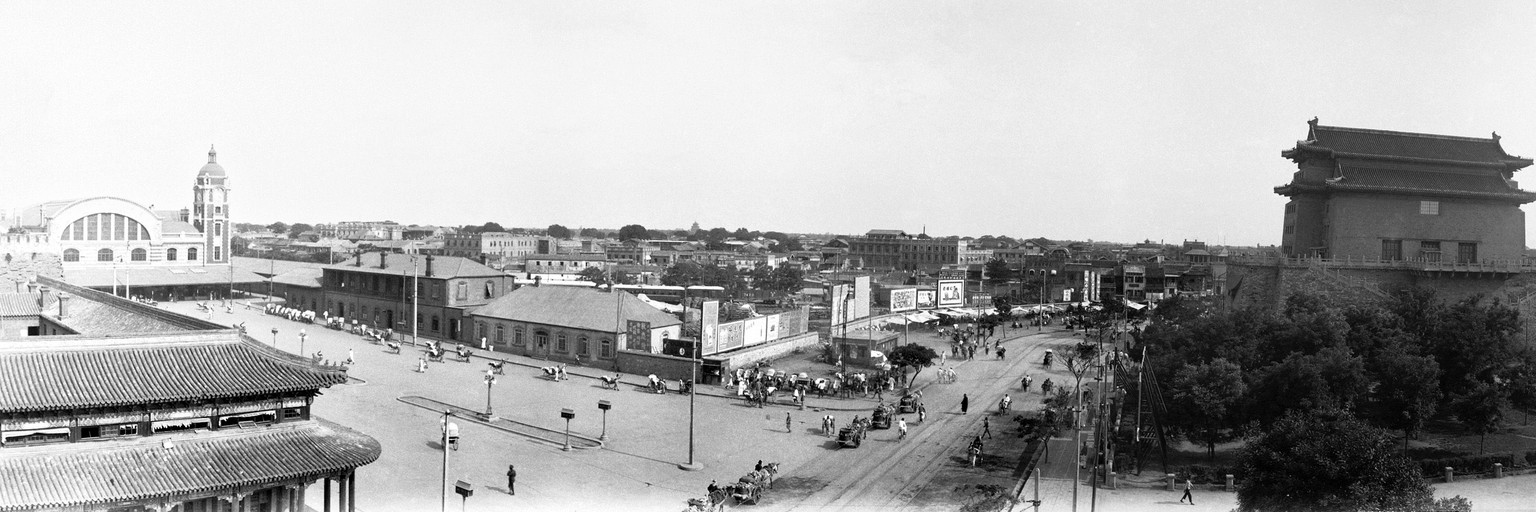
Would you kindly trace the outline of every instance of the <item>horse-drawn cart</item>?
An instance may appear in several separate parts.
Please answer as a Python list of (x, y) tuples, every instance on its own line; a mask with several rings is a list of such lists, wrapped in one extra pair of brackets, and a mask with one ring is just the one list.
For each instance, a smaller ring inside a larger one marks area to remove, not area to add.
[(871, 421), (870, 429), (890, 429), (892, 422), (892, 417), (894, 414), (894, 409), (891, 405), (882, 403), (875, 408)]
[(767, 483), (766, 475), (759, 472), (752, 472), (740, 478), (737, 483), (732, 486), (732, 495), (735, 499), (737, 504), (755, 504), (760, 500), (763, 489)]
[(905, 394), (899, 401), (897, 408), (900, 413), (914, 413), (917, 411), (918, 401), (917, 396), (913, 394)]
[(860, 446), (864, 437), (867, 435), (868, 424), (869, 420), (861, 418), (857, 419), (848, 426), (839, 429), (838, 440), (840, 447), (845, 447), (856, 448)]

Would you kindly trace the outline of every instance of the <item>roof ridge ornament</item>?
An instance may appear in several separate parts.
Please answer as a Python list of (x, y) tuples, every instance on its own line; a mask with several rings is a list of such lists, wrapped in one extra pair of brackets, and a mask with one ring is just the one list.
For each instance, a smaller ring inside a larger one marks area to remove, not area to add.
[(208, 154), (209, 155), (209, 159), (208, 163), (216, 163), (216, 152), (213, 145), (210, 145), (210, 150)]
[(1497, 133), (1498, 132), (1494, 131), (1492, 133), (1492, 137), (1491, 137), (1494, 142), (1499, 142), (1501, 138)]

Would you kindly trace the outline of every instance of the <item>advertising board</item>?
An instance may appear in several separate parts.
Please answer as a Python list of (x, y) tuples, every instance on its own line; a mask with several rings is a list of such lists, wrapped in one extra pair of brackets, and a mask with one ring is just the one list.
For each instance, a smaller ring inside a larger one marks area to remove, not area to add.
[(916, 295), (917, 296), (916, 305), (919, 308), (934, 308), (936, 305), (936, 290), (917, 290)]
[(891, 312), (901, 312), (916, 309), (917, 305), (917, 290), (914, 288), (896, 289), (890, 291), (889, 303)]
[(964, 281), (960, 280), (942, 280), (938, 282), (938, 300), (937, 305), (940, 307), (952, 307), (964, 305), (964, 298), (963, 289)]

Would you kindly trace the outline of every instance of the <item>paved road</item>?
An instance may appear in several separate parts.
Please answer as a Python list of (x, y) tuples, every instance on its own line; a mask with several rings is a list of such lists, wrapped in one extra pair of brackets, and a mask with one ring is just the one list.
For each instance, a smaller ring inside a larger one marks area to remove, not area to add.
[[(1004, 343), (1009, 355), (1008, 360), (997, 360), (993, 354), (978, 354), (974, 361), (947, 362), (956, 369), (957, 383), (934, 383), (938, 373), (932, 369), (924, 370), (917, 384), (924, 392), (923, 400), (928, 406), (928, 422), (922, 425), (914, 424), (915, 416), (909, 415), (910, 432), (906, 440), (897, 440), (895, 429), (873, 431), (865, 445), (855, 449), (836, 449), (831, 442), (825, 454), (819, 455), (794, 476), (821, 482), (826, 487), (795, 504), (785, 504), (783, 510), (895, 510), (911, 508), (931, 509), (931, 505), (914, 506), (908, 504), (944, 467), (966, 465), (965, 450), (973, 437), (982, 433), (984, 420), (990, 421), (994, 436), (1013, 429), (1012, 422), (992, 414), (1005, 393), (1012, 395), (1014, 409), (1036, 409), (1040, 398), (1038, 383), (1049, 377), (1060, 383), (1063, 378), (1057, 373), (1046, 373), (1039, 363), (1045, 349), (1052, 348), (1058, 352), (1072, 340), (1071, 334), (1059, 330), (1012, 332)], [(1027, 373), (1035, 376), (1035, 390), (1027, 394), (1021, 392), (1019, 379)], [(968, 414), (960, 414), (961, 396), (969, 396), (970, 404)], [(1018, 456), (1014, 454), (988, 453), (987, 456)]]

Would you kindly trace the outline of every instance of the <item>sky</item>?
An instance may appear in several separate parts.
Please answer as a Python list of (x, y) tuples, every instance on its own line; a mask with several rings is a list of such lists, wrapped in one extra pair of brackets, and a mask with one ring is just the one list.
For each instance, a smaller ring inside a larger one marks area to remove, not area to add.
[(997, 235), (1128, 242), (1197, 240), (1230, 245), (1278, 244), (1285, 198), (1272, 193), (1296, 169), (1279, 151), (1294, 147), (1315, 115), (1325, 125), (1486, 137), (1496, 130), (1510, 154), (1536, 156), (1536, 36), (1536, 2), (1479, 2), (689, 1), (595, 2), (555, 0), (459, 2), (132, 2), (0, 1), (0, 210), (15, 210), (47, 200), (110, 195), (169, 210), (190, 205), (192, 181), (213, 145), (232, 182), (231, 211), (236, 222), (388, 220), (411, 224), (598, 227), (713, 228), (856, 234), (877, 228), (966, 236)]

